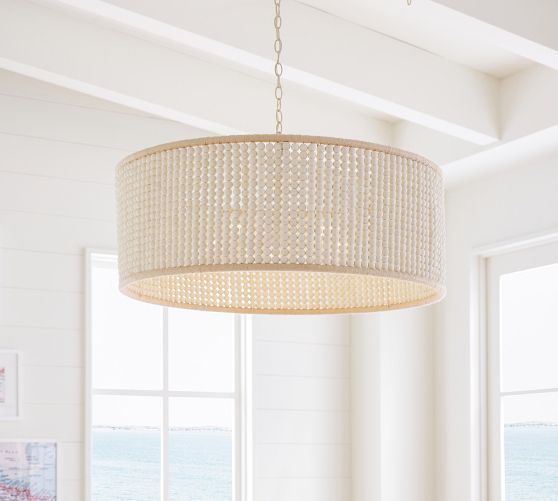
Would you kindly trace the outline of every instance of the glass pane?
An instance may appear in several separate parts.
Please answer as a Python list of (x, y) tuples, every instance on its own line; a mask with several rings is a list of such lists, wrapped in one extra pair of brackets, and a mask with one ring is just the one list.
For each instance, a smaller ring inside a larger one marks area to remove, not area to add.
[(169, 339), (169, 385), (172, 390), (193, 391), (234, 391), (234, 359), (235, 355), (234, 328), (235, 316), (229, 314), (173, 309), (168, 309)]
[(91, 343), (92, 353), (92, 384), (94, 388), (119, 389), (160, 389), (162, 384), (162, 308), (128, 298), (118, 291), (118, 273), (114, 263), (100, 263), (92, 268), (92, 303), (91, 307), (92, 327)]
[(92, 403), (92, 426), (91, 483), (92, 501), (156, 501), (160, 499), (160, 460), (161, 454), (160, 435), (162, 399), (157, 397), (103, 396), (93, 396)]
[(501, 276), (501, 351), (502, 373), (502, 391), (512, 391), (558, 387), (558, 365), (557, 361), (558, 343), (558, 264), (505, 275)]
[(502, 414), (504, 429), (505, 496), (506, 501), (536, 501), (557, 499), (558, 487), (558, 393), (543, 393), (526, 395), (502, 397)]
[(169, 416), (171, 429), (169, 437), (170, 501), (225, 501), (232, 500), (233, 458), (233, 441), (234, 401), (230, 399), (186, 398), (170, 398)]

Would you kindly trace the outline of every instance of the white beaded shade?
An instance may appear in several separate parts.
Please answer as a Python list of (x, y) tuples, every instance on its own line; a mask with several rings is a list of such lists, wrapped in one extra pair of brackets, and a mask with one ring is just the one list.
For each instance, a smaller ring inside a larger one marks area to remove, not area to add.
[(444, 236), (443, 183), (440, 169), (424, 158), (399, 150), (367, 143), (330, 138), (278, 134), (205, 138), (168, 144), (139, 152), (123, 160), (117, 168), (118, 235), (120, 286), (124, 294), (144, 301), (176, 307), (251, 313), (333, 313), (387, 310), (431, 303), (444, 296)]

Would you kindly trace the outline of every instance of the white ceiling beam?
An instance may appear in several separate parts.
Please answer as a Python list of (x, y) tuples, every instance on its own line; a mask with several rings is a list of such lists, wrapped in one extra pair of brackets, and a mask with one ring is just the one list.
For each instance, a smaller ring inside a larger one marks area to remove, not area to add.
[[(16, 97), (0, 93), (0, 133), (12, 136), (24, 136), (57, 141), (63, 141), (76, 144), (93, 145), (129, 152), (151, 146), (155, 143), (161, 143), (203, 136), (203, 132), (180, 123), (139, 114), (106, 111), (78, 105), (65, 105), (58, 102)], [(2, 165), (4, 169), (11, 169), (6, 165)], [(0, 75), (0, 81), (4, 78)]]
[(516, 54), (552, 68), (558, 69), (558, 2), (554, 0), (538, 0), (534, 1), (516, 0), (427, 0), (423, 8), (431, 8), (431, 15), (438, 16), (448, 16), (454, 19), (461, 16), (464, 27), (476, 36), (481, 36), (512, 53)]
[(442, 166), (446, 187), (452, 187), (467, 181), (492, 174), (496, 172), (528, 164), (535, 165), (538, 159), (552, 157), (554, 162), (558, 165), (558, 125), (557, 125), (517, 139), (504, 142), (493, 148), (487, 149), (468, 157), (450, 162)]
[[(502, 80), (500, 87), (500, 102), (502, 125), (502, 136), (499, 142), (479, 149), (461, 140), (440, 134), (408, 122), (394, 123), (392, 144), (401, 148), (411, 150), (430, 158), (442, 166), (451, 177), (455, 172), (464, 173), (469, 161), (472, 170), (477, 171), (491, 161), (503, 163), (535, 154), (537, 147), (546, 153), (553, 147), (557, 151), (556, 131), (558, 127), (558, 100), (555, 96), (558, 88), (558, 72), (547, 67), (535, 65)], [(519, 155), (520, 148), (526, 149)]]
[[(283, 25), (285, 81), (349, 102), (362, 108), (421, 125), (475, 144), (485, 145), (498, 141), (499, 130), (497, 101), (498, 85), (494, 78), (412, 46), (296, 2), (285, 2), (283, 10)], [(273, 5), (256, 0), (232, 2), (228, 0), (208, 0), (186, 3), (181, 0), (166, 0), (162, 10), (160, 3), (148, 0), (42, 0), (49, 4), (96, 16), (145, 37), (153, 37), (173, 46), (231, 63), (243, 71), (272, 74), (273, 25)]]
[(500, 104), (502, 120), (502, 138), (504, 142), (514, 140), (554, 126), (558, 125), (558, 100), (557, 96), (558, 82), (558, 72), (547, 67), (536, 65), (504, 79), (501, 84), (500, 99)]
[[(180, 122), (215, 134), (228, 134), (242, 132), (270, 132), (274, 131), (275, 107), (272, 83), (233, 70), (130, 35), (54, 9), (21, 0), (0, 0), (0, 67), (11, 71), (148, 113)], [(306, 132), (312, 134), (336, 135), (381, 142), (389, 142), (391, 135), (391, 124), (363, 115), (355, 108), (317, 98), (305, 90), (287, 89), (288, 97), (285, 104), (286, 125), (292, 133)]]
[[(410, 122), (400, 121), (393, 125), (392, 140), (392, 145), (405, 150), (412, 151), (425, 157), (430, 159), (439, 165), (443, 165), (450, 162), (475, 154), (479, 151), (479, 147), (461, 139), (446, 135), (434, 130), (426, 128)], [(486, 147), (491, 148), (493, 144)]]

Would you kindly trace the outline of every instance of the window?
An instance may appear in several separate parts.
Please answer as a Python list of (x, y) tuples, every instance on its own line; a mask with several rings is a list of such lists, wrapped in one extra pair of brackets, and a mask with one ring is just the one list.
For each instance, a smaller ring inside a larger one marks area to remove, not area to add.
[(488, 262), (488, 403), (488, 488), (490, 501), (529, 501), (558, 500), (558, 245), (548, 245), (490, 258)]
[(164, 308), (132, 300), (119, 293), (116, 256), (104, 253), (90, 253), (88, 259), (89, 322), (88, 396), (87, 425), (89, 452), (87, 456), (88, 495), (91, 501), (208, 501), (241, 499), (242, 482), (246, 448), (244, 444), (246, 415), (244, 392), (244, 318), (235, 315)]

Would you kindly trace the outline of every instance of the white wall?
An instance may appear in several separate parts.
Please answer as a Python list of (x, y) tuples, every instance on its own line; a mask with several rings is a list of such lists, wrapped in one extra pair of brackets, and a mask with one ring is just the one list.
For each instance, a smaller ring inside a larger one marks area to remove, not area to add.
[[(0, 290), (0, 347), (23, 351), (23, 419), (16, 422), (0, 422), (0, 438), (52, 438), (62, 441), (62, 497), (68, 501), (83, 500), (83, 467), (84, 249), (88, 247), (115, 249), (113, 176), (115, 163), (128, 153), (151, 144), (207, 134), (176, 123), (140, 115), (123, 108), (0, 71)], [(348, 317), (257, 317), (254, 323), (255, 378), (254, 421), (256, 491), (259, 499), (299, 501), (348, 501), (350, 494), (350, 406)]]
[(520, 239), (535, 234), (558, 231), (558, 156), (533, 161), (526, 165), (450, 190), (447, 195), (448, 260), (448, 297), (436, 309), (435, 365), (436, 437), (436, 476), (438, 501), (480, 501), (479, 438), (478, 434), (479, 418), (477, 355), (477, 343), (470, 330), (471, 295), (471, 260), (473, 249), (505, 241)]
[(347, 501), (351, 499), (350, 379), (350, 338), (349, 333), (350, 317), (342, 315), (330, 316), (253, 316), (254, 342), (254, 395), (255, 501)]
[(352, 443), (352, 501), (381, 501), (382, 489), (382, 476), (381, 405), (382, 385), (380, 365), (382, 328), (381, 316), (377, 314), (362, 314), (351, 317), (351, 397), (352, 408), (351, 421)]
[(434, 457), (433, 442), (434, 438), (433, 367), (432, 343), (433, 335), (432, 310), (429, 306), (402, 311), (395, 311), (378, 314), (359, 315), (352, 318), (352, 398), (353, 404), (352, 429), (353, 501), (432, 501), (434, 493)]

